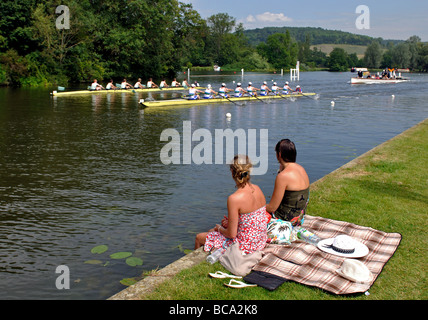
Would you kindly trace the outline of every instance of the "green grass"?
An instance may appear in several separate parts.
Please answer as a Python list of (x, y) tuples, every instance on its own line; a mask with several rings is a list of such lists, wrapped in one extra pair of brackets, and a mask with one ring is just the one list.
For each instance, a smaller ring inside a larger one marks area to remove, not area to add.
[(428, 152), (428, 119), (421, 123), (314, 183), (311, 187), (311, 199), (307, 214), (338, 220), (346, 221), (387, 232), (396, 232), (402, 234), (402, 241), (396, 252), (387, 264), (369, 291), (370, 295), (337, 296), (318, 289), (291, 282), (286, 282), (273, 292), (259, 287), (254, 288), (232, 289), (222, 285), (227, 280), (210, 278), (207, 273), (219, 270), (226, 271), (219, 263), (212, 265), (204, 262), (190, 269), (184, 270), (170, 280), (163, 283), (144, 299), (169, 300), (223, 300), (328, 300), (333, 299), (356, 300), (424, 300), (428, 298), (426, 275), (427, 247), (428, 170), (427, 166)]
[(311, 48), (312, 49), (316, 46), (319, 51), (326, 53), (328, 55), (331, 53), (334, 48), (341, 48), (343, 49), (349, 54), (355, 53), (359, 59), (363, 58), (366, 50), (368, 46), (360, 45), (339, 44), (320, 44), (316, 45), (312, 45)]

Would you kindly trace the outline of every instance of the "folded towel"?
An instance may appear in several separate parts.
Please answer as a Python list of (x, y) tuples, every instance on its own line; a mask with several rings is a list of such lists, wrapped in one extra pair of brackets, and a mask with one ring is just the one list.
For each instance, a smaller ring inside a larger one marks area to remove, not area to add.
[(258, 271), (252, 271), (251, 273), (244, 277), (244, 280), (249, 283), (256, 284), (259, 286), (269, 290), (272, 291), (276, 289), (282, 284), (288, 280), (272, 274)]

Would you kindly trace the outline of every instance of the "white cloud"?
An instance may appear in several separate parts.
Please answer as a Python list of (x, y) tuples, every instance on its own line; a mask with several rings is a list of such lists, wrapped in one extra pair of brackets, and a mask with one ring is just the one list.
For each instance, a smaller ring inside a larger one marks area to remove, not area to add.
[(246, 19), (246, 22), (251, 23), (257, 22), (256, 21), (256, 20), (253, 15), (249, 15)]
[(293, 20), (282, 13), (274, 14), (276, 13), (265, 12), (265, 13), (257, 15), (256, 18), (258, 21), (263, 22), (270, 22), (274, 23), (279, 22), (289, 22)]
[(284, 23), (293, 21), (294, 20), (284, 15), (284, 13), (278, 13), (264, 12), (266, 13), (256, 15), (256, 16), (251, 15), (251, 14), (246, 17), (244, 23), (247, 27), (256, 27), (277, 26), (284, 26)]

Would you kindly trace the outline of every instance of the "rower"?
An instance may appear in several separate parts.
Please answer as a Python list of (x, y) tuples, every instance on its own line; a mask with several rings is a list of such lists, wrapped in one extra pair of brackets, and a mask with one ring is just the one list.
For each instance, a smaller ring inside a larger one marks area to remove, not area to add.
[(264, 80), (263, 84), (260, 89), (261, 93), (260, 91), (260, 96), (267, 96), (271, 91), (267, 85), (267, 82), (265, 81)]
[(147, 83), (147, 88), (158, 88), (158, 84), (157, 86), (153, 81), (151, 77)]
[(255, 96), (255, 97), (257, 96), (257, 92), (256, 91), (261, 89), (258, 89), (252, 86), (252, 82), (249, 82), (247, 89), (247, 94), (248, 92), (249, 96)]
[(96, 91), (104, 89), (104, 87), (97, 82), (97, 79), (94, 79), (93, 83), (91, 85), (91, 91)]
[(204, 99), (213, 99), (215, 94), (216, 95), (218, 94), (212, 89), (211, 84), (208, 84), (207, 88), (205, 90), (204, 95)]
[(136, 83), (135, 82), (134, 89), (143, 89), (143, 86), (141, 82), (142, 81), (140, 77)]
[(280, 87), (277, 86), (277, 82), (274, 82), (272, 88), (271, 92), (272, 91), (275, 95), (278, 95), (279, 93)]
[(196, 93), (202, 93), (204, 92), (196, 89), (196, 85), (194, 84), (192, 84), (190, 89), (189, 90), (189, 95), (188, 99), (191, 100), (196, 100), (200, 99), (200, 96)]
[(128, 82), (127, 84), (126, 78), (125, 80), (124, 78), (121, 84), (121, 89), (127, 89), (132, 88), (132, 84), (131, 86)]
[(107, 85), (106, 87), (106, 91), (107, 90), (118, 89), (116, 88), (118, 87), (114, 86), (112, 78)]
[(286, 95), (288, 95), (290, 91), (293, 92), (293, 89), (289, 86), (289, 82), (287, 82), (289, 81), (285, 82), (285, 84), (283, 88), (283, 92), (282, 93)]
[(164, 88), (169, 87), (166, 82), (165, 79), (163, 79), (160, 84), (160, 88)]
[(225, 83), (222, 83), (222, 84), (218, 91), (219, 91), (218, 93), (221, 97), (226, 98), (230, 97), (229, 96), (227, 93), (233, 90), (227, 88)]
[(242, 97), (245, 92), (246, 94), (246, 91), (242, 88), (241, 83), (237, 83), (237, 87), (236, 87), (234, 92), (234, 96), (240, 98), (238, 97)]
[(189, 83), (184, 79), (182, 83), (182, 87), (186, 88), (187, 89), (189, 87), (191, 87)]
[(179, 87), (180, 85), (178, 81), (177, 81), (175, 77), (174, 80), (172, 82), (171, 87)]
[(295, 92), (300, 93), (302, 93), (302, 90), (300, 86), (298, 85), (297, 84)]

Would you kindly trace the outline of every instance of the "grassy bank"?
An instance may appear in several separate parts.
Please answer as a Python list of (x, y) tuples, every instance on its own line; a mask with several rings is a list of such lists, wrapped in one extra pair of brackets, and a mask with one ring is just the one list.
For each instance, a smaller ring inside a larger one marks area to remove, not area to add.
[(402, 236), (402, 242), (371, 288), (369, 296), (362, 295), (350, 296), (336, 296), (315, 288), (309, 287), (292, 282), (286, 282), (273, 292), (259, 287), (254, 288), (234, 289), (223, 286), (224, 279), (211, 279), (207, 273), (219, 270), (227, 271), (218, 263), (210, 265), (205, 261), (192, 268), (184, 270), (170, 280), (164, 282), (149, 295), (141, 298), (162, 300), (169, 299), (184, 300), (201, 299), (215, 300), (228, 299), (250, 300), (254, 299), (263, 300), (315, 300), (339, 299), (354, 300), (388, 300), (392, 299), (407, 300), (424, 300), (428, 298), (426, 277), (427, 239), (425, 231), (427, 226), (428, 188), (428, 172), (426, 163), (428, 156), (428, 119), (401, 134), (314, 183), (311, 188), (311, 199), (307, 214), (350, 222), (387, 232), (399, 232)]

